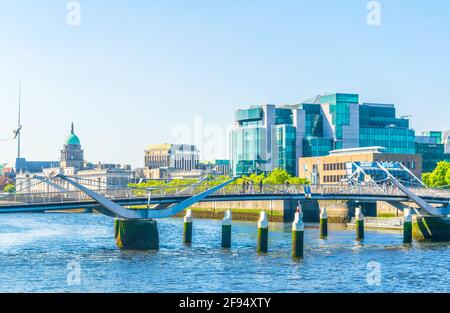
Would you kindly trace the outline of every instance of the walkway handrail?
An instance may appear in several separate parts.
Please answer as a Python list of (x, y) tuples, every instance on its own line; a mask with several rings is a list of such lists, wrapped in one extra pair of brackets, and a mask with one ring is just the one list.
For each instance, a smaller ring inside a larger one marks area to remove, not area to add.
[(87, 188), (66, 176), (59, 174), (57, 176), (81, 191), (96, 201), (105, 209), (114, 216), (127, 219), (148, 219), (168, 217), (175, 215), (183, 210), (205, 198), (236, 180), (237, 178), (232, 179), (215, 187), (187, 199), (171, 207), (165, 209), (159, 210), (143, 209), (145, 210), (134, 210), (125, 208), (110, 200), (106, 197)]

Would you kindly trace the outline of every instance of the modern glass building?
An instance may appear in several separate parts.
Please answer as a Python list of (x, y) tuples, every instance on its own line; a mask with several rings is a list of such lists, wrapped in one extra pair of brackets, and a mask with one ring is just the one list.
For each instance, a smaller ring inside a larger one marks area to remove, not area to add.
[(325, 125), (325, 120), (321, 105), (317, 103), (304, 103), (296, 106), (298, 108), (305, 112), (304, 131), (304, 137), (302, 141), (302, 156), (307, 157), (325, 156), (330, 151), (334, 149), (334, 140), (330, 134), (326, 138), (324, 133)]
[(446, 152), (445, 145), (442, 132), (436, 131), (427, 131), (422, 133), (422, 136), (417, 136), (415, 144), (416, 152), (422, 155), (423, 165), (422, 163), (423, 171), (427, 173), (432, 172), (436, 168), (438, 163), (442, 161), (446, 161), (450, 162), (450, 154)]
[(347, 94), (338, 93), (334, 94), (327, 94), (318, 97), (322, 109), (326, 117), (328, 117), (328, 122), (334, 135), (335, 145), (335, 149), (340, 149), (358, 147), (359, 143), (358, 141), (359, 121), (358, 115), (359, 103), (359, 95), (355, 94)]
[(304, 115), (299, 109), (286, 107), (277, 107), (274, 105), (262, 105), (264, 106), (254, 107), (244, 110), (237, 110), (235, 118), (235, 128), (231, 134), (231, 157), (233, 173), (235, 175), (269, 172), (276, 168), (281, 167), (285, 169), (292, 174), (296, 173), (297, 156), (301, 155), (303, 132), (296, 125), (304, 125)]
[(302, 157), (314, 157), (327, 156), (331, 150), (378, 146), (386, 148), (386, 153), (397, 154), (416, 154), (415, 131), (410, 128), (409, 120), (404, 118), (397, 118), (395, 106), (391, 104), (359, 103), (359, 95), (355, 94), (336, 93), (319, 95), (300, 104), (278, 107), (274, 105), (264, 105), (236, 111), (235, 126), (231, 136), (231, 153), (232, 167), (234, 175), (269, 172), (278, 167), (282, 167), (292, 174), (297, 174), (297, 160)]
[(383, 104), (365, 103), (360, 106), (360, 147), (381, 146), (387, 148), (387, 153), (406, 154), (415, 154), (415, 131), (409, 127), (409, 120), (405, 118), (397, 118), (395, 106), (392, 104)]

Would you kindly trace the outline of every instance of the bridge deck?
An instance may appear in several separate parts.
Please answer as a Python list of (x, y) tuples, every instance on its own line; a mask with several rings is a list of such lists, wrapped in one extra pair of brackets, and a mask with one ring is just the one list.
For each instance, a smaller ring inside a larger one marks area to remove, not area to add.
[[(70, 210), (78, 208), (94, 208), (99, 207), (99, 203), (80, 191), (67, 191), (54, 193), (30, 194), (17, 194), (0, 197), (0, 213), (29, 212), (59, 210)], [(180, 203), (209, 189), (203, 186), (196, 186), (188, 189), (183, 189), (174, 187), (157, 190), (150, 193), (140, 190), (127, 189), (95, 190), (95, 192), (122, 206), (172, 204)], [(370, 202), (380, 201), (395, 202), (411, 202), (410, 198), (399, 189), (392, 186), (381, 187), (377, 186), (361, 186), (353, 187), (338, 185), (340, 186), (309, 186), (311, 200), (354, 200)], [(248, 188), (244, 190), (241, 186), (233, 185), (224, 188), (201, 200), (200, 202), (247, 201), (282, 200), (306, 200), (306, 196), (304, 186), (291, 185), (291, 186), (279, 185)], [(450, 190), (441, 190), (421, 188), (412, 188), (411, 191), (429, 203), (441, 205), (448, 205), (450, 200)]]

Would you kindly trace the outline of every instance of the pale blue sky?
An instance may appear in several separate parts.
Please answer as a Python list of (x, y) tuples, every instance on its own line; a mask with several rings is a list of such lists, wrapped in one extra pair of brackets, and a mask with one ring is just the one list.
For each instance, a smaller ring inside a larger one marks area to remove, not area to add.
[[(11, 139), (12, 129), (16, 126), (17, 82), (22, 79), (23, 95), (23, 155), (32, 160), (58, 159), (59, 151), (73, 121), (84, 148), (87, 159), (94, 161), (129, 163), (135, 166), (143, 166), (143, 150), (150, 143), (170, 142), (174, 125), (192, 126), (195, 117), (202, 117), (205, 124), (223, 128), (233, 122), (234, 111), (238, 108), (261, 103), (296, 103), (323, 92), (352, 92), (361, 94), (362, 101), (395, 103), (400, 115), (412, 115), (412, 126), (418, 131), (429, 129), (450, 129), (450, 103), (447, 93), (450, 86), (450, 1), (381, 0), (382, 26), (370, 27), (366, 22), (368, 1), (359, 0), (269, 1), (256, 0), (200, 1), (139, 1), (81, 0), (81, 26), (73, 28), (66, 24), (66, 0), (0, 0), (0, 137), (9, 141), (0, 143), (0, 161), (13, 162), (16, 152), (16, 145)], [(227, 157), (217, 152), (203, 157)]]

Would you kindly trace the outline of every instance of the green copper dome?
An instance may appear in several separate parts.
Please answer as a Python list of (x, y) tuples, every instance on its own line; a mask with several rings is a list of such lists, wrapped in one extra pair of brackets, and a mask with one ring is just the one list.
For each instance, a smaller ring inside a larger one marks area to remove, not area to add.
[(68, 136), (65, 143), (67, 145), (80, 145), (80, 141), (78, 137), (76, 135), (72, 134)]
[(67, 138), (65, 144), (68, 145), (80, 145), (80, 141), (77, 135), (75, 135), (74, 131), (74, 127), (73, 122), (71, 128), (71, 133)]

